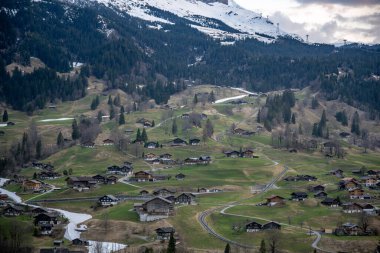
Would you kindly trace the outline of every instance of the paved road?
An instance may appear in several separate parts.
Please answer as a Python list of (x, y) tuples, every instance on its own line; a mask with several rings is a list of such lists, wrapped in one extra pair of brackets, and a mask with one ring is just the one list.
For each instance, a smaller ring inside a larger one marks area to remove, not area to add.
[[(208, 233), (221, 240), (232, 245), (242, 248), (246, 249), (250, 249), (254, 248), (254, 246), (242, 244), (231, 240), (226, 238), (219, 234), (210, 227), (206, 220), (207, 216), (208, 216), (214, 212), (221, 208), (222, 207), (215, 207), (217, 208), (210, 209), (203, 212), (198, 215), (198, 221), (201, 225)], [(274, 184), (288, 171), (288, 167), (286, 166), (285, 166), (283, 171), (275, 177), (265, 186), (260, 194), (262, 194), (273, 187)], [(254, 196), (253, 196), (236, 201), (222, 206), (223, 210), (222, 211), (238, 204), (238, 203), (251, 198), (258, 196), (256, 195)]]
[[(30, 200), (24, 202), (26, 203), (46, 203), (61, 202), (65, 202), (84, 201), (96, 201), (102, 196), (96, 196), (92, 197), (88, 197), (68, 198), (54, 199), (50, 199)], [(133, 200), (144, 201), (148, 200), (152, 198), (151, 196), (138, 196), (120, 195), (116, 195), (116, 197), (122, 200)]]

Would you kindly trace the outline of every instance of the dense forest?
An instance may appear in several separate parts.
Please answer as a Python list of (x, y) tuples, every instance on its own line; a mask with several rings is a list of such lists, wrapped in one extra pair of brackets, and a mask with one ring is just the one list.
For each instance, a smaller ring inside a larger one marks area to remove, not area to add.
[[(332, 45), (316, 44), (306, 44), (290, 37), (279, 38), (275, 43), (268, 44), (251, 39), (236, 42), (233, 46), (222, 46), (219, 41), (213, 39), (190, 27), (191, 21), (180, 18), (168, 12), (152, 8), (152, 13), (172, 21), (176, 25), (162, 24), (162, 30), (149, 29), (150, 23), (116, 11), (105, 6), (91, 3), (81, 6), (56, 1), (44, 2), (32, 2), (28, 0), (2, 2), (3, 7), (0, 12), (0, 53), (5, 65), (14, 62), (28, 64), (30, 56), (38, 57), (52, 70), (63, 72), (70, 70), (73, 62), (82, 62), (86, 64), (82, 71), (84, 76), (93, 75), (107, 81), (108, 88), (120, 88), (129, 93), (138, 93), (146, 98), (153, 98), (158, 103), (165, 103), (172, 94), (185, 88), (186, 80), (196, 84), (206, 83), (230, 86), (240, 86), (253, 91), (266, 91), (279, 89), (300, 88), (311, 85), (317, 89), (321, 89), (328, 99), (340, 99), (351, 104), (360, 105), (365, 109), (380, 110), (379, 95), (375, 88), (379, 84), (379, 79), (368, 79), (373, 75), (380, 76), (380, 53), (378, 47), (346, 47), (336, 48)], [(338, 69), (343, 67), (353, 73), (342, 79), (326, 78), (334, 74), (338, 75)], [(4, 88), (5, 82), (0, 82), (0, 99), (11, 101), (9, 92)], [(28, 104), (38, 102), (27, 98), (14, 105), (19, 109), (26, 110)], [(25, 82), (12, 82), (20, 90), (31, 77), (25, 77)], [(219, 21), (205, 20), (211, 24), (227, 26)], [(71, 99), (78, 94), (65, 94)], [(17, 10), (16, 13), (5, 10)], [(143, 90), (137, 85), (143, 85)]]

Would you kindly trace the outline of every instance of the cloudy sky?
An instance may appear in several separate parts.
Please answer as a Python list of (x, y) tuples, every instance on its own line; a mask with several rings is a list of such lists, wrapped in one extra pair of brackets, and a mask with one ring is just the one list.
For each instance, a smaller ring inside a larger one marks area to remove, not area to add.
[(344, 38), (352, 42), (375, 43), (380, 43), (380, 0), (234, 0), (242, 7), (261, 13), (265, 16), (269, 15), (269, 18), (276, 23), (280, 23), (280, 29), (290, 33), (295, 33), (305, 38), (306, 34), (309, 34), (311, 42), (320, 42), (333, 43), (342, 42)]

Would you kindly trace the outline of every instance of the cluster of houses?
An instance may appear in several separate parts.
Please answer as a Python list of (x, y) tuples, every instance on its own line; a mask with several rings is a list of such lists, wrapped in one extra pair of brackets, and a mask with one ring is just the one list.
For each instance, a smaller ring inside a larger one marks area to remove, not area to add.
[(2, 213), (4, 216), (11, 217), (16, 217), (22, 215), (28, 215), (34, 217), (34, 224), (37, 229), (39, 235), (51, 235), (54, 230), (54, 227), (62, 223), (63, 217), (59, 213), (50, 211), (50, 210), (41, 207), (31, 206), (23, 204), (9, 204), (3, 208)]
[(153, 153), (149, 153), (144, 155), (144, 160), (149, 163), (152, 164), (156, 165), (160, 164), (169, 165), (181, 164), (188, 165), (208, 165), (212, 160), (210, 156), (191, 157), (187, 158), (183, 161), (180, 161), (172, 159), (172, 155), (168, 153), (157, 155)]
[(106, 184), (116, 184), (118, 179), (117, 177), (113, 175), (109, 176), (96, 175), (91, 177), (87, 176), (72, 176), (67, 178), (66, 181), (68, 187), (78, 191), (82, 191), (91, 189), (99, 185)]
[(314, 176), (306, 175), (298, 175), (294, 176), (289, 176), (285, 178), (284, 177), (284, 181), (288, 181), (289, 183), (289, 181), (293, 182), (302, 181), (315, 181), (318, 179)]
[[(189, 145), (192, 146), (196, 146), (200, 145), (201, 141), (199, 138), (190, 138), (188, 142), (180, 138), (176, 138), (166, 144), (173, 147), (178, 146), (185, 146)], [(159, 142), (155, 141), (149, 141), (144, 143), (144, 147), (150, 149), (162, 148), (162, 143), (160, 146)]]
[(50, 179), (54, 179), (58, 178), (62, 176), (60, 173), (54, 171), (54, 167), (53, 165), (40, 162), (32, 162), (31, 167), (35, 168), (43, 171), (36, 173), (36, 178), (39, 179), (43, 180)]
[(370, 228), (365, 228), (356, 224), (350, 223), (345, 223), (339, 226), (334, 230), (334, 234), (338, 236), (366, 236), (375, 235), (376, 231)]
[(245, 231), (250, 233), (254, 232), (258, 232), (263, 231), (276, 229), (279, 230), (281, 229), (281, 225), (278, 223), (272, 221), (265, 224), (261, 224), (257, 222), (253, 221), (248, 223), (245, 225)]
[(107, 174), (111, 174), (118, 175), (128, 176), (132, 175), (133, 171), (133, 167), (131, 162), (125, 161), (122, 166), (113, 165), (108, 167), (107, 170)]
[(363, 188), (363, 186), (369, 186), (366, 185), (367, 181), (365, 181), (362, 183), (357, 180), (358, 179), (352, 178), (344, 178), (340, 180), (338, 184), (338, 188), (341, 190), (345, 190), (349, 192), (349, 195), (350, 199), (362, 199), (362, 200), (366, 199), (370, 199), (372, 198), (370, 194), (366, 193)]
[(247, 149), (243, 151), (239, 151), (233, 150), (225, 151), (223, 152), (226, 157), (231, 158), (259, 158), (258, 156), (254, 155), (254, 151), (251, 149)]
[(27, 177), (23, 176), (14, 175), (13, 179), (7, 181), (6, 184), (16, 184), (20, 186), (24, 192), (33, 193), (39, 193), (44, 192), (51, 189), (53, 187), (50, 185), (45, 183), (39, 179), (28, 179)]
[[(174, 191), (164, 188), (152, 191), (152, 198), (143, 203), (134, 204), (134, 209), (139, 215), (141, 221), (152, 221), (160, 219), (167, 218), (172, 215), (174, 215), (174, 205), (192, 205), (196, 204), (195, 200), (196, 196), (191, 193), (182, 193), (176, 196)], [(150, 193), (146, 191), (142, 191), (139, 195), (146, 194)]]

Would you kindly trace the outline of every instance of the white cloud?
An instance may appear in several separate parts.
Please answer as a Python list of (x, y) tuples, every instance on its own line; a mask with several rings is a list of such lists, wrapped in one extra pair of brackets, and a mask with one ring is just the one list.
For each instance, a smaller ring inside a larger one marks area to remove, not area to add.
[(351, 41), (367, 43), (380, 43), (380, 10), (380, 0), (350, 1), (343, 1), (335, 0), (331, 1), (323, 0), (249, 0), (234, 0), (239, 4), (245, 8), (268, 15), (272, 21), (280, 23), (281, 29), (287, 32), (297, 34), (304, 38), (309, 33), (311, 42), (317, 42), (334, 43), (345, 39)]

